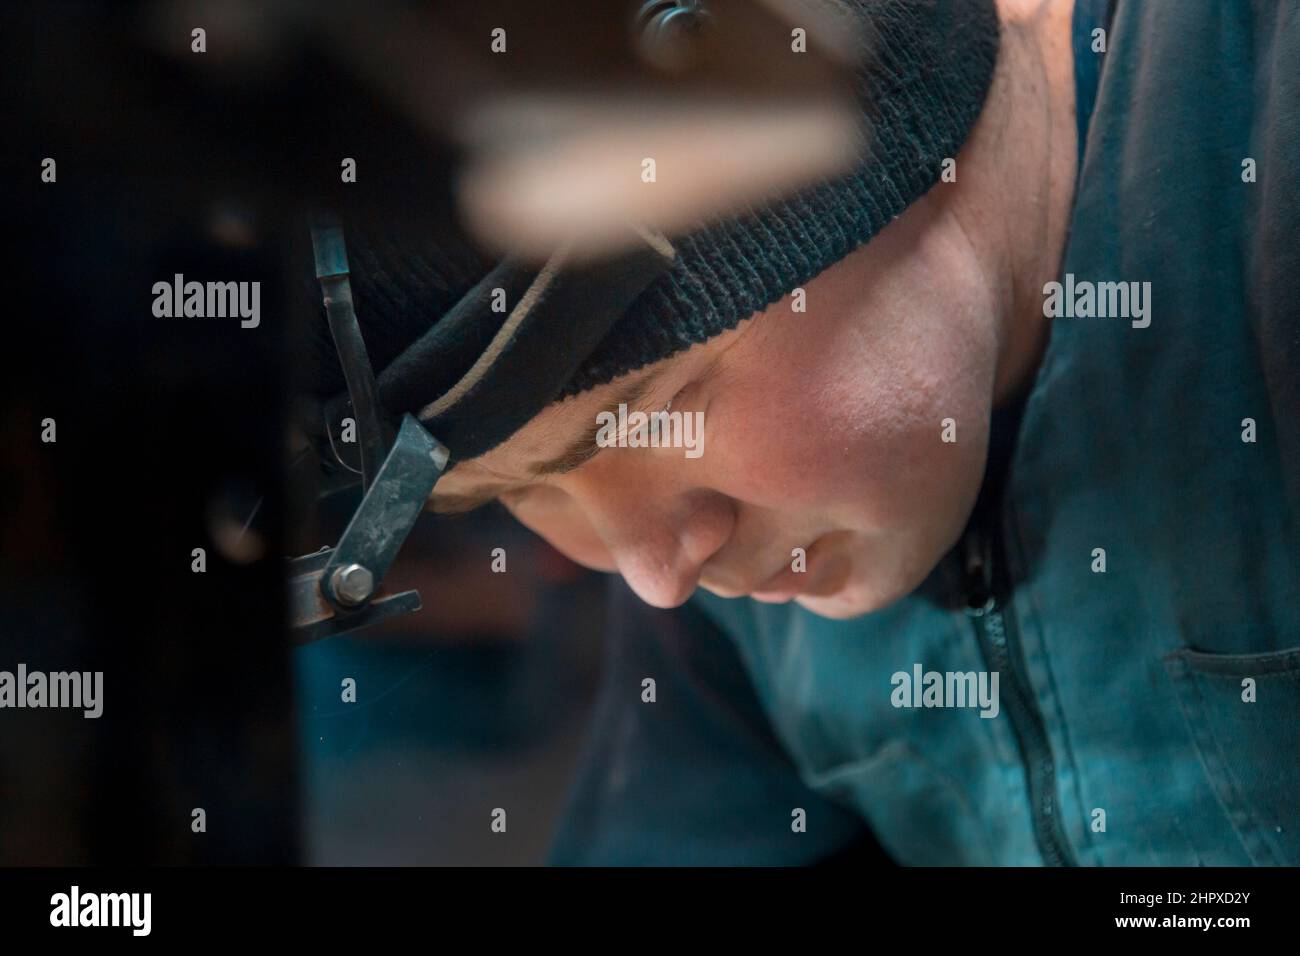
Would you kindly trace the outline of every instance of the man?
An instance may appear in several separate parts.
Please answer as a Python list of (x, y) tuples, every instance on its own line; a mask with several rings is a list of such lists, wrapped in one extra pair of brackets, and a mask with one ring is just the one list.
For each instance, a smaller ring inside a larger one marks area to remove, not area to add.
[[(914, 76), (892, 61), (887, 23), (879, 54), (897, 86), (860, 175), (722, 230), (674, 240), (693, 270), (650, 288), (551, 404), (485, 452), (455, 465), (435, 489), (434, 508), (453, 511), (495, 498), (575, 561), (619, 574), (649, 611), (624, 598), (587, 765), (554, 855), (556, 862), (815, 862), (872, 833), (901, 864), (1239, 865), (1300, 863), (1300, 540), (1296, 537), (1300, 269), (1295, 162), (1300, 76), (1281, 67), (1300, 56), (1300, 6), (1292, 2), (1206, 3), (1003, 0), (996, 4), (865, 4), (864, 16), (898, 15), (922, 34)], [(617, 408), (703, 416), (702, 452), (596, 439)], [(897, 118), (925, 106), (930, 126)]]

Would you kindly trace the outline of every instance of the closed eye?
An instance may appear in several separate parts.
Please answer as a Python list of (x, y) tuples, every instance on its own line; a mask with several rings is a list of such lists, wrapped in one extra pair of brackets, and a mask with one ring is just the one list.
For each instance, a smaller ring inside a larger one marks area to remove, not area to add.
[[(592, 441), (547, 464), (543, 474), (546, 477), (557, 476), (570, 473), (597, 456), (604, 448), (596, 442), (593, 435)], [(665, 411), (680, 399), (689, 387), (689, 383), (677, 390), (667, 402), (660, 402), (657, 398), (640, 404), (637, 408), (628, 409), (628, 415), (638, 411), (648, 415)]]

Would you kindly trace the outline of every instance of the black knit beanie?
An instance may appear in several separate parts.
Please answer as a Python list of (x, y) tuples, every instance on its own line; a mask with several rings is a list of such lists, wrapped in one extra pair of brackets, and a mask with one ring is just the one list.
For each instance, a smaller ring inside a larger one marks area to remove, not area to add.
[[(459, 459), (480, 454), (499, 444), (549, 402), (578, 394), (716, 336), (789, 294), (866, 242), (939, 180), (943, 159), (956, 156), (982, 110), (997, 58), (1000, 31), (993, 0), (842, 0), (863, 18), (869, 48), (857, 78), (857, 93), (870, 133), (865, 154), (849, 173), (687, 235), (670, 237), (676, 253), (669, 266), (617, 316), (606, 322), (595, 341), (567, 343), (573, 354), (559, 381), (534, 381), (517, 371), (527, 368), (526, 355), (513, 373), (479, 389), (481, 400), (433, 418), (434, 432)], [(443, 348), (448, 358), (433, 365), (442, 381), (433, 382), (409, 356), (381, 380), (381, 397), (389, 414), (418, 413), (429, 424), (433, 400), (459, 380), (500, 325), (469, 334), (439, 334), (439, 326), (458, 304), (491, 291), (484, 279), (495, 265), (466, 241), (393, 232), (356, 223), (348, 227), (347, 241), (357, 314), (375, 369), (384, 371), (416, 343), (427, 356)], [(322, 315), (319, 333), (309, 344), (310, 386), (320, 398), (336, 395), (344, 385)]]

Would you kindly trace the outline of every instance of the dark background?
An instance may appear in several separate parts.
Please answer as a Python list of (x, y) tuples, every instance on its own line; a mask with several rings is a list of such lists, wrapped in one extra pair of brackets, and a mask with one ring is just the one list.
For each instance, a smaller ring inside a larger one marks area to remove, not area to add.
[[(299, 374), (294, 331), (305, 320), (295, 292), (312, 273), (303, 215), (311, 205), (356, 203), (379, 215), (418, 209), (429, 230), (448, 224), (446, 173), (451, 152), (351, 76), (306, 34), (286, 40), (241, 32), (238, 3), (206, 19), (210, 57), (187, 59), (190, 22), (166, 5), (139, 3), (7, 4), (0, 19), (0, 80), (5, 91), (3, 331), (0, 384), (0, 669), (104, 671), (104, 714), (95, 721), (67, 709), (0, 711), (0, 864), (539, 862), (576, 753), (577, 736), (595, 677), (601, 598), (598, 578), (579, 572), (495, 510), (457, 519), (424, 516), (390, 580), (422, 589), (426, 612), (378, 631), (296, 650), (289, 642), (283, 582), (288, 506), (284, 469), (289, 398)], [(244, 330), (237, 319), (154, 318), (151, 286), (180, 272), (189, 280), (261, 281), (261, 324)], [(378, 158), (346, 194), (337, 181), (341, 155)], [(510, 840), (490, 841), (489, 812), (495, 805), (510, 809)], [(325, 545), (353, 502), (334, 501), (319, 529)], [(507, 547), (509, 573), (489, 582), (491, 548)], [(344, 676), (357, 678), (357, 703), (339, 700)], [(57, 160), (57, 182), (40, 181), (43, 158)], [(191, 832), (191, 810), (206, 810), (207, 833)], [(207, 571), (192, 572), (192, 549), (206, 549)], [(56, 420), (56, 442), (40, 441), (45, 418)]]

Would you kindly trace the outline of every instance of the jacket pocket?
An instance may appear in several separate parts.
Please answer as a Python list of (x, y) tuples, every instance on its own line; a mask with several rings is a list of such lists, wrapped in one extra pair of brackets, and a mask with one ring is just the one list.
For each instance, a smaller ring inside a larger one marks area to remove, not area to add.
[(1162, 658), (1174, 684), (1181, 709), (1211, 785), (1250, 859), (1257, 865), (1300, 865), (1300, 647), (1266, 653), (1225, 655), (1182, 649)]

